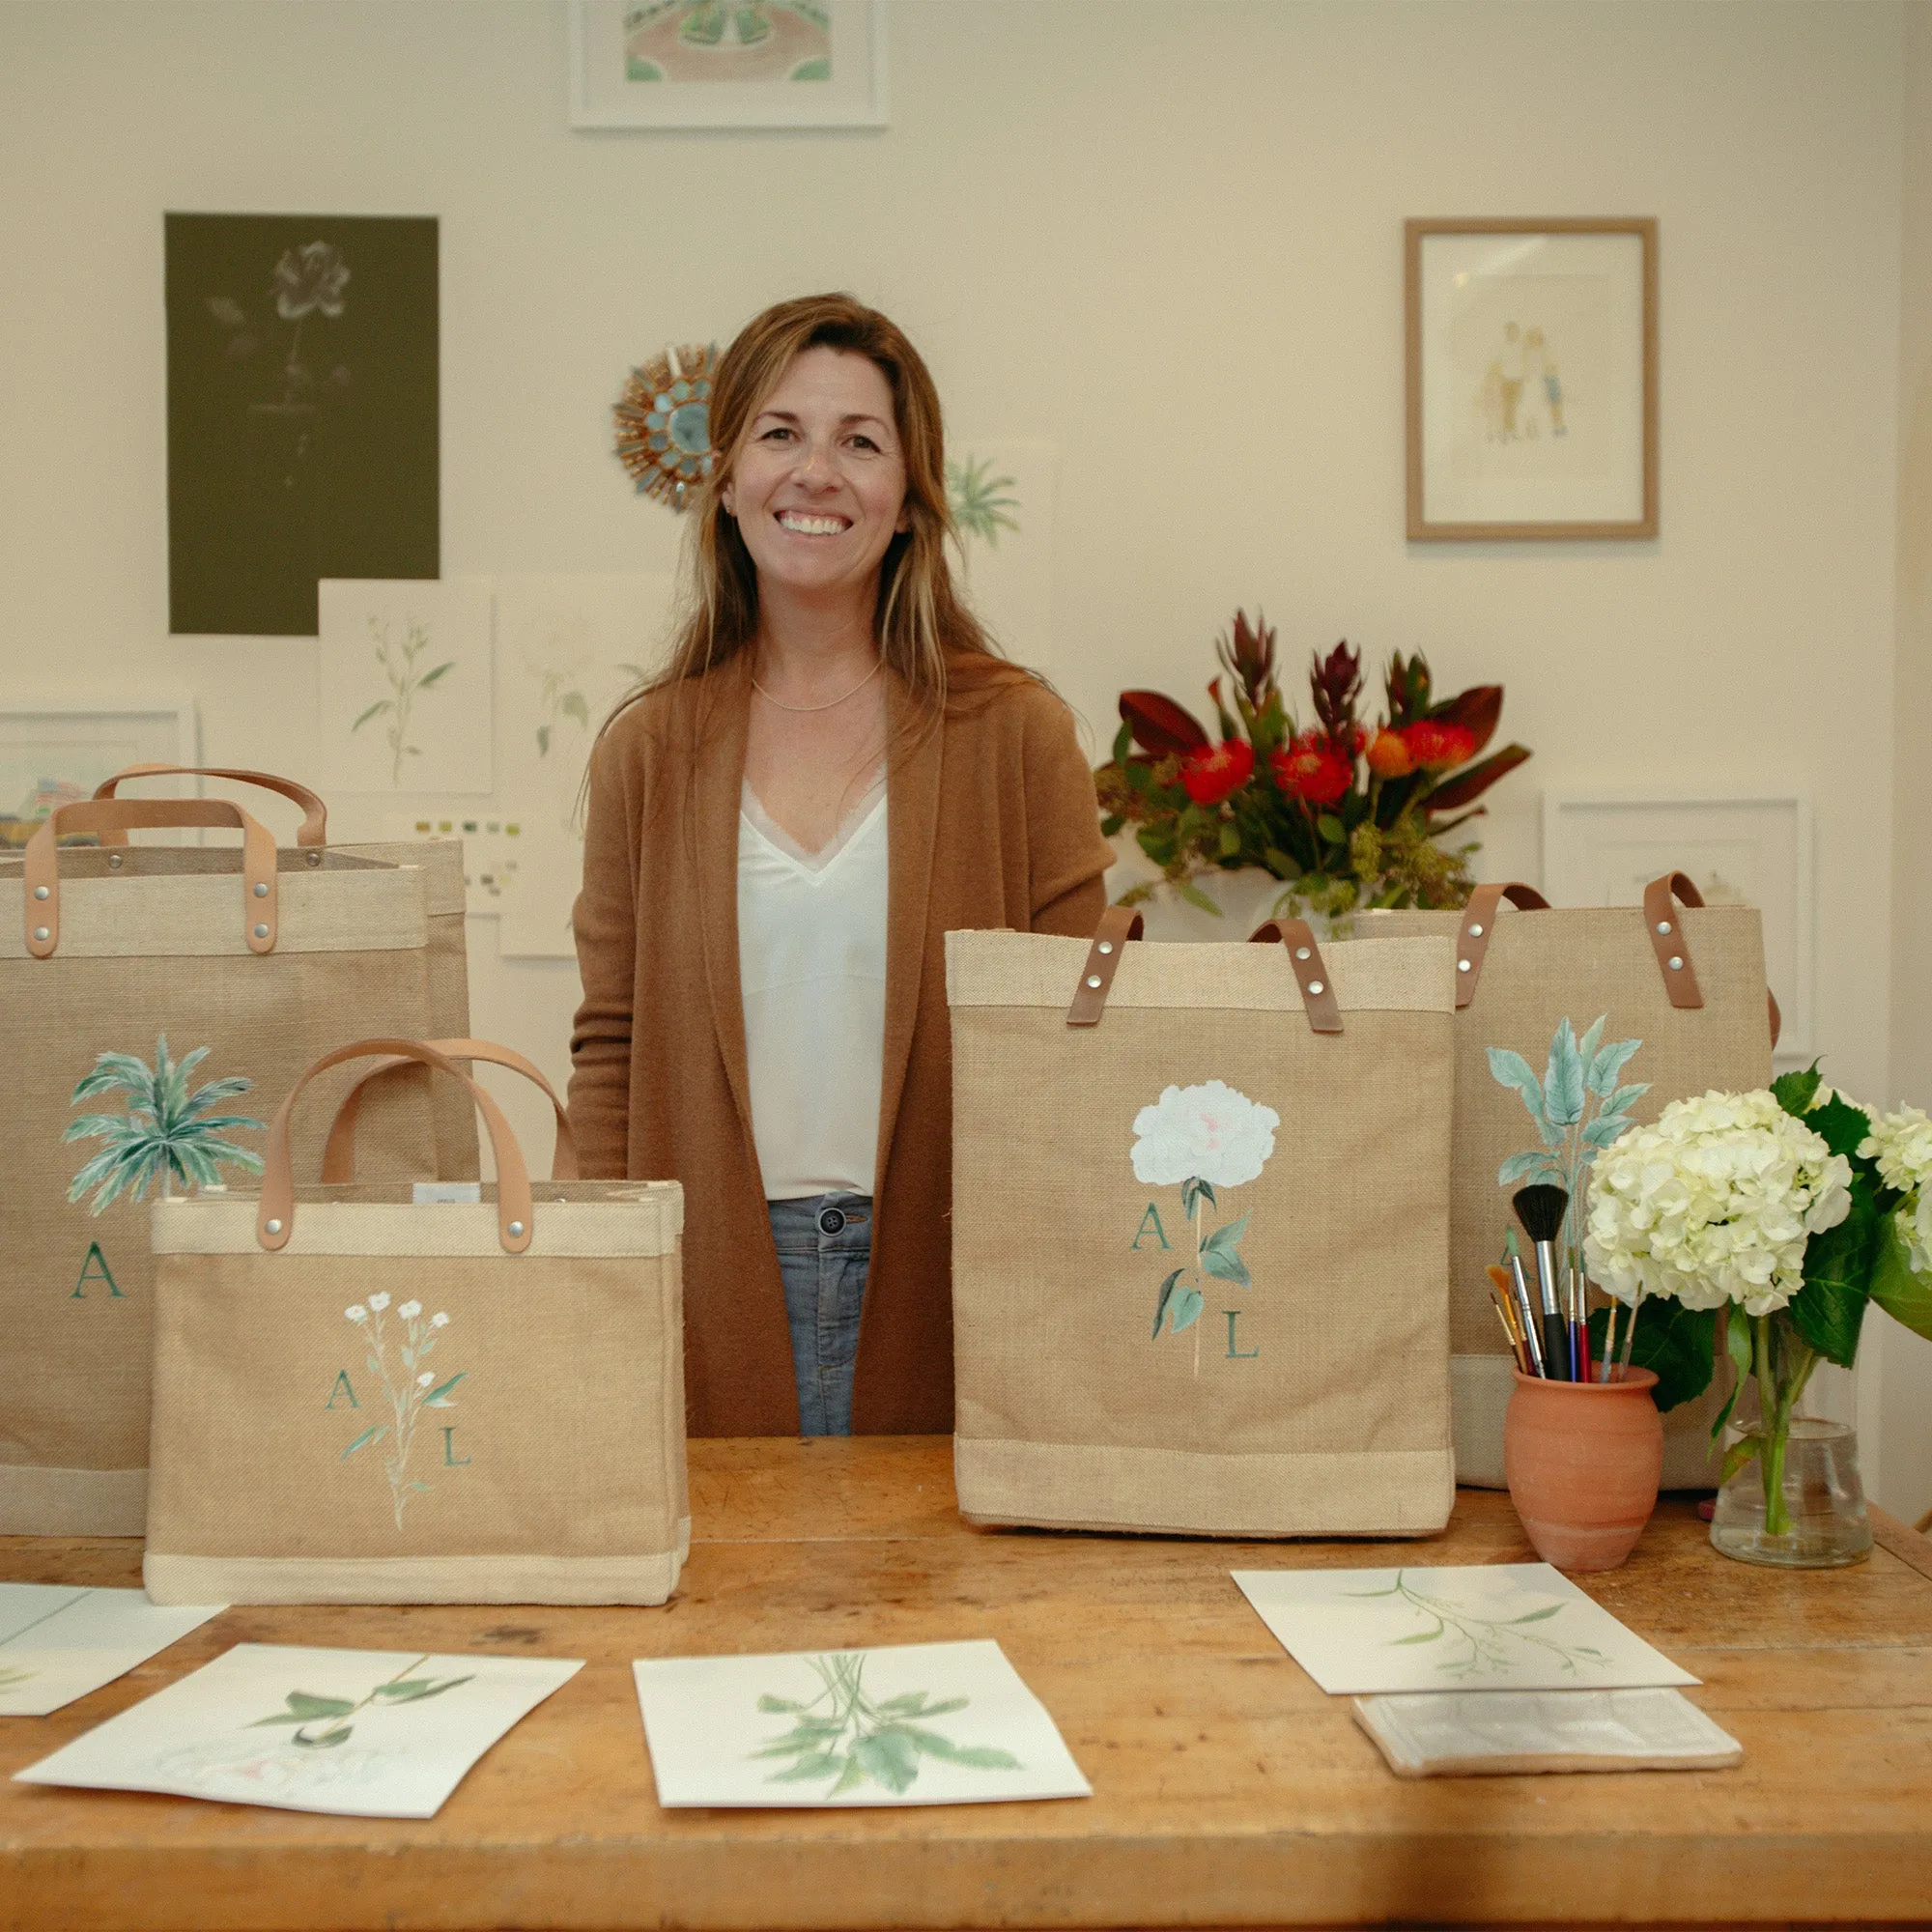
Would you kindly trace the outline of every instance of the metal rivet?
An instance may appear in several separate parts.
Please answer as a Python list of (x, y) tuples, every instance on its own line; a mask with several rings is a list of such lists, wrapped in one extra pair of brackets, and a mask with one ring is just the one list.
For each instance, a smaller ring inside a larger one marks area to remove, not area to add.
[(1321, 995), (1324, 990), (1323, 982), (1316, 980), (1310, 980), (1308, 991), (1312, 995)]
[(1471, 936), (1480, 937), (1484, 929), (1480, 923), (1472, 923), (1467, 929)]
[(1100, 976), (1096, 975), (1088, 976), (1086, 983), (1090, 989), (1099, 989), (1103, 983)]
[(1113, 942), (1102, 941), (1097, 944), (1096, 952), (1103, 955), (1110, 955), (1113, 951)]
[(1669, 958), (1668, 963), (1669, 968), (1674, 971), (1682, 970), (1684, 963), (1682, 956), (1674, 955)]
[(1458, 971), (1466, 974), (1472, 970), (1471, 963), (1467, 958), (1458, 960)]
[(311, 868), (318, 868), (322, 864), (322, 855), (318, 852), (311, 851), (305, 855), (307, 866)]
[(282, 1231), (282, 1222), (276, 1218), (270, 1218), (265, 1224), (265, 1231), (271, 1236), (279, 1236)]
[(44, 942), (50, 938), (50, 929), (43, 925), (34, 928), (34, 936), (37, 941)]
[(1296, 950), (1294, 956), (1297, 960), (1306, 961), (1311, 957), (1311, 952), (1309, 948), (1304, 947)]
[(34, 888), (34, 897), (38, 900), (45, 900), (49, 897), (50, 890), (46, 885), (41, 885)]
[(119, 853), (112, 853), (108, 861), (109, 868), (117, 870), (121, 868), (123, 864), (123, 855)]
[(260, 899), (268, 896), (269, 889), (267, 882), (258, 882), (252, 888), (253, 895)]
[(265, 939), (269, 937), (270, 929), (266, 923), (257, 923), (253, 928), (253, 936), (258, 939)]
[(512, 1238), (521, 1238), (525, 1231), (524, 1222), (513, 1220), (508, 1225), (507, 1231)]
[(1656, 929), (1660, 935), (1668, 935), (1672, 929), (1671, 923), (1667, 921), (1658, 923)]

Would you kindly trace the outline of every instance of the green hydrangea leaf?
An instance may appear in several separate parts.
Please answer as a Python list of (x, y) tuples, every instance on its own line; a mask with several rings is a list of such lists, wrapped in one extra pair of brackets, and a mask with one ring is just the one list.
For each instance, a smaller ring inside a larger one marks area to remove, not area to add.
[[(1667, 1411), (1700, 1395), (1709, 1385), (1714, 1369), (1716, 1310), (1689, 1310), (1676, 1301), (1653, 1297), (1644, 1301), (1638, 1310), (1630, 1363), (1655, 1372), (1660, 1378), (1652, 1394), (1659, 1411)], [(1602, 1361), (1608, 1310), (1599, 1308), (1589, 1319), (1593, 1359)], [(1621, 1356), (1628, 1313), (1618, 1315), (1618, 1350)]]

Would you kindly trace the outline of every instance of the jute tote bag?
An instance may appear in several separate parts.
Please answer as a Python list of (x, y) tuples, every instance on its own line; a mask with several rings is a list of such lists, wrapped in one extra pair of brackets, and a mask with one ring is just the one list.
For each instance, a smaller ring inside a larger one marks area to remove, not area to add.
[[(425, 958), (428, 1006), (426, 1031), (439, 1037), (464, 1037), (469, 1034), (464, 860), (461, 839), (340, 843), (335, 850), (387, 864), (418, 867), (422, 872), (428, 937)], [(243, 784), (276, 793), (300, 807), (304, 815), (295, 840), (306, 863), (328, 846), (327, 807), (317, 793), (295, 780), (244, 769), (181, 767), (160, 762), (129, 765), (101, 783), (94, 796), (110, 799), (124, 780), (151, 777), (192, 777)], [(448, 1082), (428, 1085), (436, 1121), (436, 1171), (447, 1179), (474, 1179), (480, 1171), (474, 1110), (464, 1094)], [(126, 846), (126, 833), (111, 831), (101, 834), (102, 845)]]
[[(671, 1593), (688, 1550), (680, 1276), (681, 1191), (674, 1182), (581, 1181), (560, 1103), (554, 1179), (532, 1186), (512, 1129), (490, 1096), (456, 1068), (455, 1056), (499, 1060), (544, 1084), (527, 1061), (481, 1043), (367, 1039), (335, 1050), (310, 1071), (400, 1055), (439, 1069), (483, 1111), (499, 1179), (454, 1188), (341, 1181), (295, 1186), (288, 1125), (307, 1074), (275, 1116), (261, 1193), (163, 1202), (154, 1211), (157, 1265), (153, 1472), (144, 1581), (156, 1602), (660, 1604)], [(353, 1171), (354, 1109), (337, 1120), (324, 1173)]]
[[(36, 832), (21, 861), (0, 865), (0, 1043), (8, 1069), (9, 1184), (0, 1191), (0, 1533), (140, 1535), (144, 1523), (153, 1275), (144, 1195), (248, 1179), (266, 1122), (302, 1068), (344, 1032), (344, 1015), (412, 1035), (427, 1030), (423, 872), (329, 852), (277, 851), (268, 832), (233, 803), (212, 801), (87, 801), (62, 807)], [(365, 1158), (379, 1174), (416, 1173), (434, 1135), (426, 1089), (383, 1094), (367, 1124)], [(58, 836), (152, 826), (240, 827), (242, 848), (56, 848)], [(333, 1075), (337, 1098), (354, 1074)]]
[(1112, 907), (1093, 942), (984, 930), (946, 935), (953, 1059), (953, 1270), (957, 1493), (971, 1521), (1249, 1536), (1428, 1534), (1446, 1523), (1454, 1498), (1447, 1369), (1447, 1248), (1453, 1051), (1453, 947), (1441, 937), (1321, 951), (1301, 921), (1264, 927), (1255, 945), (1137, 944), (1139, 917)]
[[(1357, 916), (1356, 943), (1385, 944), (1390, 935), (1441, 934), (1456, 940), (1456, 1115), (1451, 1222), (1451, 1339), (1458, 1480), (1480, 1487), (1504, 1488), (1503, 1419), (1513, 1385), (1512, 1363), (1489, 1298), (1488, 1264), (1499, 1261), (1513, 1217), (1511, 1197), (1548, 1140), (1520, 1085), (1505, 1084), (1492, 1069), (1492, 1049), (1515, 1055), (1532, 1077), (1559, 1151), (1605, 1144), (1630, 1122), (1653, 1121), (1668, 1101), (1713, 1089), (1747, 1090), (1769, 1083), (1776, 1022), (1766, 985), (1760, 914), (1750, 907), (1705, 907), (1694, 885), (1680, 872), (1651, 882), (1641, 907), (1556, 910), (1526, 885), (1481, 885), (1462, 913), (1382, 912)], [(1664, 1414), (1664, 1487), (1715, 1487), (1709, 1432), (1728, 1385)], [(1547, 1093), (1557, 1035), (1565, 1021), (1579, 1043), (1602, 1017), (1593, 1054), (1598, 1075), (1559, 1101)], [(1637, 1086), (1647, 1090), (1618, 1108), (1620, 1095)]]

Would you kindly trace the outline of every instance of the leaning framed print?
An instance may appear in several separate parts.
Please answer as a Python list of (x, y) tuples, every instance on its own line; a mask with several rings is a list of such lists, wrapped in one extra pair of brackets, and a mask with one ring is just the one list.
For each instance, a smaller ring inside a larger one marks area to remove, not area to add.
[[(136, 761), (193, 766), (199, 762), (199, 722), (193, 699), (185, 693), (93, 697), (9, 694), (0, 705), (0, 854), (20, 849), (54, 807), (88, 799), (103, 780)], [(169, 794), (188, 795), (197, 788), (193, 780), (176, 780), (163, 788)]]
[(1654, 217), (1414, 219), (1406, 222), (1406, 536), (1421, 541), (1631, 539), (1655, 537), (1658, 530), (1658, 232)]
[(886, 124), (884, 0), (569, 0), (570, 120), (578, 128), (880, 128)]

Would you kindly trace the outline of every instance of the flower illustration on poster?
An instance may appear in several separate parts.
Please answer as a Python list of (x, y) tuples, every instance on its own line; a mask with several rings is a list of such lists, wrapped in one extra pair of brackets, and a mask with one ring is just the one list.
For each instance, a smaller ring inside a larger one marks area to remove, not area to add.
[[(1217, 1079), (1185, 1087), (1170, 1085), (1135, 1117), (1131, 1159), (1135, 1178), (1148, 1186), (1179, 1186), (1181, 1211), (1191, 1230), (1194, 1261), (1171, 1270), (1159, 1287), (1151, 1338), (1195, 1328), (1194, 1374), (1200, 1371), (1200, 1321), (1205, 1308), (1207, 1280), (1219, 1279), (1246, 1292), (1253, 1280), (1238, 1249), (1252, 1216), (1246, 1213), (1208, 1230), (1204, 1210), (1221, 1208), (1220, 1195), (1257, 1179), (1273, 1152), (1280, 1115)], [(1143, 1212), (1133, 1247), (1151, 1235), (1163, 1250), (1172, 1248), (1154, 1201)], [(1228, 1311), (1228, 1355), (1235, 1359), (1252, 1359), (1256, 1351), (1237, 1346), (1237, 1311)]]
[[(389, 1409), (390, 1421), (367, 1426), (339, 1454), (343, 1463), (364, 1450), (381, 1450), (397, 1529), (402, 1529), (406, 1506), (413, 1495), (429, 1492), (431, 1484), (409, 1471), (423, 1410), (455, 1408), (454, 1391), (469, 1372), (444, 1377), (425, 1367), (451, 1317), (441, 1310), (425, 1317), (420, 1300), (409, 1299), (396, 1308), (394, 1326), (384, 1321), (393, 1298), (383, 1291), (344, 1309), (345, 1318), (363, 1334), (368, 1370), (377, 1378)], [(338, 1388), (348, 1378), (338, 1376)]]

